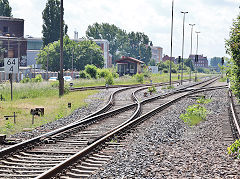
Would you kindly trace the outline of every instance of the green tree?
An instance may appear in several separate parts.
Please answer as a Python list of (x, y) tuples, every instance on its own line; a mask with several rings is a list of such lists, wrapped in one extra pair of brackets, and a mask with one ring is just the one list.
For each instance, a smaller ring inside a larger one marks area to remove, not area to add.
[(190, 68), (191, 68), (192, 71), (194, 71), (194, 67), (193, 63), (191, 59), (184, 59), (184, 65)]
[[(82, 41), (78, 43), (72, 40), (70, 40), (68, 36), (64, 37), (63, 45), (64, 49), (63, 48), (64, 54), (63, 52), (64, 60), (64, 69), (72, 69), (72, 53), (73, 55), (73, 65), (74, 69), (80, 70), (84, 70), (85, 66), (92, 63), (98, 67), (103, 67), (104, 60), (102, 55), (102, 51), (100, 47), (94, 42), (88, 40)], [(47, 68), (47, 58), (48, 60), (48, 70), (51, 71), (59, 71), (59, 65), (60, 45), (60, 41), (56, 41), (58, 42), (50, 43), (41, 50), (37, 58), (37, 63), (42, 65), (42, 68), (45, 69)]]
[(213, 57), (212, 59), (211, 57), (210, 64), (210, 65), (214, 67), (218, 67), (218, 64), (221, 64), (221, 57)]
[(12, 9), (9, 4), (8, 0), (0, 0), (0, 16), (12, 17)]
[[(46, 6), (42, 13), (43, 23), (42, 27), (43, 39), (43, 46), (45, 46), (52, 42), (59, 40), (60, 36), (60, 1), (58, 0), (48, 0), (46, 4)], [(64, 25), (64, 33), (66, 34), (68, 29), (68, 25)]]
[(141, 60), (145, 62), (145, 64), (147, 64), (149, 63), (152, 56), (151, 47), (150, 48), (151, 42), (150, 40), (149, 42), (149, 37), (143, 33), (139, 32), (132, 32), (128, 34), (128, 40), (124, 47), (122, 52), (124, 56), (125, 55), (130, 56)]
[(94, 23), (93, 25), (89, 25), (87, 29), (86, 34), (87, 38), (101, 39), (105, 39), (108, 40), (110, 44), (109, 47), (110, 52), (113, 56), (113, 60), (115, 60), (119, 58), (119, 56), (117, 52), (123, 47), (127, 40), (127, 35), (125, 31), (112, 24), (106, 23), (98, 24), (100, 23)]
[(230, 78), (231, 83), (231, 87), (233, 90), (236, 96), (240, 99), (240, 32), (239, 34), (240, 28), (240, 15), (238, 15), (238, 17), (234, 20), (233, 21), (233, 25), (231, 28), (230, 33), (230, 37), (227, 41), (226, 39), (226, 50), (227, 52), (232, 58), (228, 64), (228, 70), (227, 68), (228, 74), (228, 75)]

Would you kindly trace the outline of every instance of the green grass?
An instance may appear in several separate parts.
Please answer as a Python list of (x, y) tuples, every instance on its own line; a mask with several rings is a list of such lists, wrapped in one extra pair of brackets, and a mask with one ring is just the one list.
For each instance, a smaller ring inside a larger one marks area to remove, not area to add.
[[(13, 83), (14, 87), (13, 101), (10, 100), (10, 92), (7, 84), (1, 86), (0, 94), (3, 94), (4, 97), (6, 97), (6, 101), (0, 101), (0, 133), (6, 134), (8, 135), (20, 132), (25, 128), (34, 128), (40, 126), (49, 122), (54, 121), (62, 117), (68, 116), (70, 114), (76, 109), (88, 105), (84, 100), (90, 95), (96, 94), (99, 91), (87, 91), (75, 92), (67, 94), (60, 98), (59, 99), (58, 93), (58, 89), (51, 87), (51, 83), (44, 82), (42, 83), (17, 84)], [(45, 110), (45, 115), (40, 117), (36, 116), (35, 118), (35, 122), (32, 126), (32, 115), (30, 114), (30, 110), (37, 107), (43, 107)], [(10, 118), (7, 122), (4, 117), (6, 115), (13, 115), (14, 111), (16, 114), (16, 124), (13, 123), (13, 118)], [(70, 110), (67, 105), (69, 102), (72, 103), (72, 107)]]
[[(105, 79), (101, 78), (99, 79), (80, 79), (73, 81), (74, 85), (74, 87), (79, 87), (96, 86), (104, 86), (105, 84)], [(151, 79), (152, 81), (152, 83), (169, 82), (169, 75), (168, 73), (164, 73), (162, 74), (152, 74), (150, 78), (144, 78), (143, 84), (150, 83)], [(139, 84), (141, 83), (137, 82), (136, 78), (127, 75), (125, 76), (124, 76), (114, 79), (114, 85), (128, 85)], [(174, 81), (178, 80), (178, 75), (173, 73), (172, 76), (172, 81)], [(189, 74), (185, 73), (183, 75), (183, 79), (189, 79)], [(200, 77), (207, 76), (210, 74), (203, 74), (199, 73), (198, 75), (198, 79)], [(192, 76), (192, 81), (194, 78), (194, 76)]]

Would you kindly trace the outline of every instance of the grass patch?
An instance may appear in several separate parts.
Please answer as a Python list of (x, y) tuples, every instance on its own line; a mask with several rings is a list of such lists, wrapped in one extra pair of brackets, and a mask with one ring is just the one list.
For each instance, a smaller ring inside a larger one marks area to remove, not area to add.
[[(59, 119), (68, 115), (72, 113), (76, 109), (80, 107), (86, 106), (87, 104), (84, 100), (90, 95), (96, 94), (99, 91), (82, 91), (65, 94), (63, 97), (59, 98), (58, 95), (58, 88), (51, 87), (50, 83), (44, 82), (45, 83), (31, 84), (14, 84), (16, 89), (13, 95), (13, 101), (9, 101), (10, 97), (9, 92), (7, 92), (7, 86), (1, 89), (0, 94), (3, 94), (4, 98), (6, 98), (6, 101), (0, 101), (0, 133), (6, 134), (8, 135), (20, 132), (25, 128), (34, 128), (55, 120)], [(30, 114), (30, 110), (37, 107), (41, 107), (45, 108), (45, 116), (35, 116), (35, 122), (32, 126), (32, 115)], [(5, 115), (13, 115), (14, 111), (16, 114), (16, 124), (14, 124), (12, 118), (6, 121), (4, 118)], [(72, 108), (68, 108), (68, 102), (72, 103)]]
[(188, 109), (187, 107), (186, 112), (180, 115), (180, 119), (181, 119), (190, 126), (192, 126), (196, 125), (202, 121), (203, 120), (205, 120), (208, 113), (208, 112), (205, 107), (201, 106), (198, 104), (193, 104), (195, 105), (188, 106)]

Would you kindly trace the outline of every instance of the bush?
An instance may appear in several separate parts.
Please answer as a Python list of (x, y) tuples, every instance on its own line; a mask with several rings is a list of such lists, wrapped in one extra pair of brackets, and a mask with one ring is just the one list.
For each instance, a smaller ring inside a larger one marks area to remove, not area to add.
[(201, 120), (205, 120), (208, 113), (208, 112), (205, 107), (199, 105), (193, 104), (195, 105), (189, 106), (188, 106), (187, 110), (186, 108), (186, 113), (180, 115), (180, 119), (181, 119), (185, 122), (189, 124), (191, 126), (198, 124)]
[(177, 70), (175, 69), (171, 69), (172, 73), (177, 73)]
[(114, 79), (112, 74), (110, 73), (109, 75), (105, 77), (105, 84), (112, 85), (114, 84)]
[(28, 76), (24, 78), (19, 82), (22, 83), (29, 83), (31, 80)]
[(100, 78), (104, 78), (111, 74), (111, 72), (107, 69), (98, 69), (97, 71), (99, 79)]
[(84, 71), (80, 71), (79, 74), (79, 78), (83, 79), (90, 78), (89, 74), (88, 74)]
[(86, 65), (85, 68), (85, 72), (91, 76), (91, 78), (95, 78), (96, 80), (97, 76), (97, 67), (94, 65)]
[(44, 81), (43, 80), (43, 79), (41, 75), (40, 74), (38, 75), (34, 78), (31, 79), (31, 82), (36, 82), (36, 83)]
[(168, 71), (169, 70), (165, 69), (164, 68), (163, 73), (168, 73)]
[(137, 82), (141, 83), (142, 84), (143, 84), (144, 78), (144, 74), (139, 74), (138, 72), (135, 76), (134, 74), (134, 78), (136, 78)]

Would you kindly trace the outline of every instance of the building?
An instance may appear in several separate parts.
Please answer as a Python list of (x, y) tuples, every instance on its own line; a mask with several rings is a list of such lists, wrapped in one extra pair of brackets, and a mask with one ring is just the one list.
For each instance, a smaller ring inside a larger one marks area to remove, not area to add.
[(162, 59), (163, 62), (167, 62), (165, 61), (172, 59), (170, 60), (176, 64), (177, 62), (178, 61), (174, 58), (176, 57), (169, 57), (168, 55), (164, 55), (164, 57)]
[(152, 46), (151, 45), (152, 55), (152, 59), (156, 60), (155, 61), (155, 63), (160, 63), (160, 61), (162, 61), (163, 48), (162, 47)]
[[(39, 52), (42, 47), (43, 43), (42, 38), (34, 38), (30, 36), (26, 38), (27, 40), (27, 57), (28, 65), (36, 65), (36, 59)], [(104, 62), (104, 68), (108, 68), (112, 67), (112, 59), (110, 54), (109, 53), (109, 41), (104, 39), (93, 39), (92, 41), (96, 43), (96, 44), (100, 46), (103, 52)], [(71, 39), (77, 42), (83, 41), (87, 39), (80, 38), (82, 39)], [(76, 38), (77, 38), (76, 34), (75, 37)], [(37, 65), (38, 67), (40, 66), (38, 65)]]
[(142, 71), (142, 69), (144, 62), (134, 58), (130, 57), (128, 57), (122, 56), (122, 58), (118, 60), (116, 60), (117, 69), (118, 73), (120, 76), (128, 74), (131, 75), (133, 75), (137, 73), (141, 73)]
[(194, 66), (198, 68), (198, 67), (207, 68), (208, 68), (208, 62), (207, 57), (205, 57), (202, 55), (198, 55), (198, 62), (195, 62), (195, 55), (190, 55), (189, 58), (190, 59), (192, 60)]
[(4, 58), (20, 58), (19, 62), (20, 66), (27, 66), (27, 56), (26, 52), (27, 48), (27, 43), (25, 38), (24, 40), (24, 20), (22, 19), (10, 17), (6, 17), (0, 16), (0, 48), (2, 53), (0, 53), (0, 67), (5, 65), (4, 64)]

